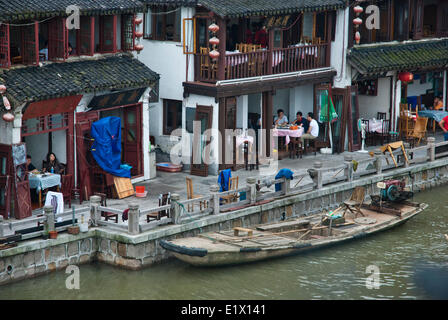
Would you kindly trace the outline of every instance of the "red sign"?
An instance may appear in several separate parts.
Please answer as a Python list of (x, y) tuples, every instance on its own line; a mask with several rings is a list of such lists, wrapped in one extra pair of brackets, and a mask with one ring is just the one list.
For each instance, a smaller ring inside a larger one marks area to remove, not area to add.
[(77, 106), (82, 98), (82, 95), (78, 95), (74, 96), (71, 96), (41, 101), (32, 103), (25, 107), (23, 113), (23, 119), (25, 120), (53, 114), (69, 113), (74, 111)]

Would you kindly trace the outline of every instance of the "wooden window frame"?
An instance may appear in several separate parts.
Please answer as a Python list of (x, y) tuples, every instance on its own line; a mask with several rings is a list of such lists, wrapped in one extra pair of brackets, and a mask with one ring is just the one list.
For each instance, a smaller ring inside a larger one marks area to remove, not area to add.
[[(174, 10), (180, 7), (176, 7), (172, 9), (168, 6), (164, 5), (162, 6), (150, 6), (148, 10), (144, 14), (143, 25), (144, 35), (144, 39), (158, 41), (164, 41), (175, 42), (177, 43), (182, 41), (182, 40), (182, 16), (180, 20), (180, 25), (181, 29), (179, 34), (176, 33), (177, 28), (178, 28), (176, 19), (174, 19), (174, 27), (173, 40), (166, 39), (166, 26), (167, 16), (166, 14), (162, 15), (163, 20), (162, 31), (162, 37), (157, 37), (156, 28), (156, 18), (155, 20), (156, 15), (155, 14), (151, 20), (151, 36), (146, 35), (146, 16), (149, 10), (153, 13), (164, 12)], [(176, 12), (170, 13), (176, 16), (177, 10)]]
[[(177, 110), (176, 108), (176, 112), (172, 113), (175, 115), (170, 119), (168, 119), (166, 113), (167, 115), (167, 111), (166, 108), (168, 108), (170, 102), (174, 102), (179, 103), (180, 101), (181, 107), (181, 115), (183, 111), (182, 102), (181, 100), (166, 99), (163, 99), (163, 135), (171, 135), (172, 131), (173, 131), (179, 128), (175, 128), (170, 131), (168, 130), (167, 126), (167, 122), (168, 120), (173, 121), (174, 124), (178, 123), (177, 122)], [(171, 108), (174, 105), (170, 105)], [(182, 114), (181, 116), (181, 122), (182, 120)]]
[(0, 35), (4, 35), (0, 39), (0, 55), (3, 55), (3, 57), (0, 61), (0, 68), (8, 68), (11, 66), (10, 47), (10, 35), (9, 24), (3, 24), (1, 25), (0, 26)]
[[(95, 17), (93, 16), (89, 17), (83, 16), (80, 20), (81, 26), (80, 24), (80, 29), (77, 30), (76, 35), (77, 46), (76, 51), (76, 55), (78, 56), (85, 55), (89, 56), (93, 56), (95, 51)], [(82, 37), (85, 36), (81, 31), (83, 30), (83, 26), (86, 26), (85, 22), (90, 25), (90, 29), (86, 34), (90, 31), (90, 38), (89, 40), (90, 44), (90, 48), (88, 52), (84, 54), (85, 53), (81, 53)]]
[(108, 48), (105, 48), (104, 29), (104, 25), (103, 25), (105, 17), (111, 17), (109, 16), (100, 16), (99, 23), (99, 53), (115, 53), (118, 51), (117, 48), (117, 15), (113, 15), (113, 23), (112, 27), (113, 37), (112, 41), (113, 41), (111, 50), (108, 50)]

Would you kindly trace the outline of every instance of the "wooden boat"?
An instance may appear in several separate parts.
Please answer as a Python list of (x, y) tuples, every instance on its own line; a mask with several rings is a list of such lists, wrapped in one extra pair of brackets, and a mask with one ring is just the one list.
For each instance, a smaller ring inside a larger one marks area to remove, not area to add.
[[(253, 262), (271, 258), (297, 254), (307, 251), (357, 239), (401, 225), (427, 208), (427, 204), (421, 204), (407, 201), (399, 204), (391, 204), (401, 215), (383, 213), (364, 207), (361, 212), (365, 215), (356, 217), (348, 211), (342, 219), (330, 219), (326, 213), (279, 222), (261, 225), (251, 228), (238, 228), (228, 231), (211, 232), (192, 237), (160, 241), (160, 245), (167, 250), (171, 251), (175, 257), (183, 261), (196, 266), (219, 266)], [(324, 225), (331, 220), (331, 224)]]

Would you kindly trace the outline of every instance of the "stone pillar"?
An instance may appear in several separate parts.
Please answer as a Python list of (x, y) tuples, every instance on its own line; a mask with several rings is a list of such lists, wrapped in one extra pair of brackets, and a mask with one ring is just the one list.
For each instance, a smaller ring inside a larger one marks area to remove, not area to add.
[(98, 208), (100, 205), (101, 199), (99, 196), (95, 196), (95, 195), (90, 197), (90, 217), (93, 226), (98, 226), (98, 222), (100, 221), (101, 217), (101, 213), (99, 209)]
[(44, 212), (46, 220), (45, 219), (44, 226), (44, 234), (48, 234), (51, 231), (55, 231), (55, 229), (54, 210), (52, 206), (45, 206), (44, 208)]
[(288, 195), (290, 192), (290, 181), (292, 180), (285, 178), (284, 177), (284, 182), (282, 184), (282, 190), (284, 194), (284, 195)]
[[(406, 142), (403, 143), (403, 144), (407, 158), (408, 158), (408, 160), (410, 159), (410, 155), (409, 153), (410, 147), (411, 149), (410, 143)], [(404, 166), (406, 168), (408, 168), (410, 165), (406, 160), (404, 157), (405, 156), (401, 156), (402, 159), (403, 157)]]
[(249, 189), (247, 193), (246, 198), (251, 202), (249, 203), (254, 204), (256, 201), (257, 196), (256, 183), (256, 178), (252, 177), (248, 177), (246, 180), (246, 184)]
[(128, 222), (128, 233), (135, 235), (140, 233), (139, 222), (139, 218), (140, 214), (139, 209), (139, 205), (135, 204), (131, 204), (129, 205)]
[(428, 149), (428, 153), (429, 161), (435, 161), (435, 137), (428, 137), (427, 140)]
[(346, 168), (344, 169), (345, 173), (346, 178), (347, 176), (347, 181), (349, 182), (353, 181), (353, 164), (352, 159), (353, 161), (353, 156), (351, 155), (344, 155), (344, 161), (346, 165)]
[(180, 195), (175, 193), (174, 193), (172, 194), (171, 195), (171, 204), (172, 208), (171, 213), (172, 211), (172, 221), (174, 224), (178, 224), (180, 220), (182, 209), (179, 203), (180, 197)]
[(309, 169), (308, 171), (313, 181), (316, 185), (316, 189), (321, 189), (323, 186), (322, 172), (321, 169), (323, 165), (322, 162), (318, 161), (315, 161), (313, 164), (313, 169)]
[(383, 166), (383, 162), (384, 156), (381, 151), (377, 150), (375, 152), (374, 150), (376, 160), (375, 163), (377, 174), (382, 174)]
[(219, 214), (220, 210), (220, 197), (219, 193), (220, 189), (220, 186), (216, 184), (215, 184), (210, 187), (210, 191), (213, 197), (212, 202), (213, 214)]

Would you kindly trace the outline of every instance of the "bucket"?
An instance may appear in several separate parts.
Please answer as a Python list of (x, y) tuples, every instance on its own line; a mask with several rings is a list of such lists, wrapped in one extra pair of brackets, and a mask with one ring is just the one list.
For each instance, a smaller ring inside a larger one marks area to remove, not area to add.
[(88, 232), (88, 223), (81, 223), (83, 224), (79, 224), (80, 233), (81, 232)]
[(145, 186), (136, 186), (135, 189), (136, 189), (136, 193), (141, 194), (143, 194), (145, 191)]

